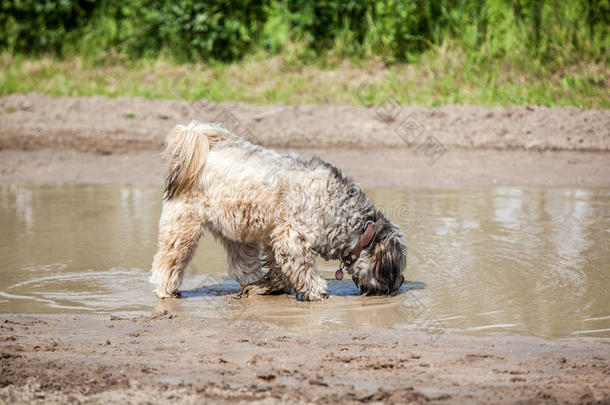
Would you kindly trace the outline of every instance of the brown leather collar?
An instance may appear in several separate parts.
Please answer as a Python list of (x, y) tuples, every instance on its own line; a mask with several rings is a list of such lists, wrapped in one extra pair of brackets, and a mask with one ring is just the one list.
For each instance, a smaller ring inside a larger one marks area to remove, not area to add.
[(372, 221), (367, 221), (363, 229), (363, 232), (360, 237), (355, 247), (351, 251), (348, 255), (341, 259), (341, 262), (347, 265), (351, 265), (357, 261), (363, 249), (369, 245), (373, 239), (376, 232), (376, 224)]

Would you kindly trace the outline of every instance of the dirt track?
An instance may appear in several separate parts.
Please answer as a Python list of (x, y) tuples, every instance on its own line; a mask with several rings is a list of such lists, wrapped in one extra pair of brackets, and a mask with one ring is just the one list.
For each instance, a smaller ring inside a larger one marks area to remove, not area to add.
[(35, 316), (1, 315), (0, 344), (2, 375), (0, 382), (0, 400), (8, 403), (23, 402), (55, 403), (87, 401), (93, 403), (124, 403), (161, 402), (199, 403), (203, 400), (224, 403), (256, 400), (262, 403), (428, 403), (610, 403), (610, 362), (607, 345), (574, 341), (552, 341), (523, 337), (501, 337), (479, 338), (446, 335), (434, 336), (423, 333), (382, 330), (317, 334), (295, 334), (270, 326), (263, 329), (246, 321), (233, 322), (179, 318), (161, 314), (148, 317), (129, 319), (89, 316)]

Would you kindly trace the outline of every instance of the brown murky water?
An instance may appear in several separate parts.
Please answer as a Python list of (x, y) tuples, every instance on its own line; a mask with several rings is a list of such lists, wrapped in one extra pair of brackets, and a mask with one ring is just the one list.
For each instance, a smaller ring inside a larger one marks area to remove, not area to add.
[[(451, 190), (368, 189), (370, 197), (406, 232), (409, 249), (407, 283), (396, 297), (360, 297), (351, 280), (329, 281), (330, 300), (322, 303), (299, 303), (292, 296), (266, 297), (238, 300), (231, 297), (240, 287), (227, 277), (224, 252), (211, 238), (205, 236), (183, 284), (185, 299), (158, 301), (152, 292), (147, 275), (155, 248), (161, 193), (157, 187), (102, 185), (38, 185), (0, 184), (0, 312), (83, 312), (134, 315), (164, 308), (190, 316), (258, 320), (305, 332), (340, 328), (351, 329), (381, 327), (407, 328), (441, 335), (447, 331), (474, 334), (524, 334), (555, 338), (594, 338), (610, 342), (610, 190), (502, 188)], [(320, 261), (320, 270), (327, 279), (332, 279), (337, 264)]]

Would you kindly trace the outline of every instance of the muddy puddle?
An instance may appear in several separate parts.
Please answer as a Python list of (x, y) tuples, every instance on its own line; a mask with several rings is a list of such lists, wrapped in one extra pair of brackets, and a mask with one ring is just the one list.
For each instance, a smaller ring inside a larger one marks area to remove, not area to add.
[(236, 301), (232, 296), (239, 291), (238, 285), (227, 277), (224, 251), (212, 238), (205, 236), (183, 284), (184, 299), (157, 301), (148, 282), (148, 271), (155, 249), (161, 194), (157, 187), (141, 186), (47, 184), (43, 185), (0, 184), (0, 312), (69, 312), (136, 315), (164, 309), (187, 316), (255, 321), (262, 328), (269, 322), (297, 332), (389, 327), (426, 331), (436, 337), (448, 332), (484, 335), (522, 334), (554, 338), (593, 338), (610, 342), (610, 190), (497, 188), (454, 190), (369, 189), (368, 193), (382, 211), (399, 224), (406, 233), (409, 251), (406, 279), (410, 280), (396, 297), (360, 297), (351, 280), (334, 281), (333, 275), (338, 263), (319, 261), (320, 272), (329, 280), (330, 299), (322, 303), (302, 303), (289, 296), (263, 297)]

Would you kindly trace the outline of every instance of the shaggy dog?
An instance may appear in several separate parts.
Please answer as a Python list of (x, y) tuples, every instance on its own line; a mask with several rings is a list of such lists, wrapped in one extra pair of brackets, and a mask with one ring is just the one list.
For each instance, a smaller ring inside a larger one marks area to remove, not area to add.
[(327, 260), (339, 259), (363, 294), (394, 294), (404, 282), (402, 272), (406, 265), (407, 248), (402, 231), (376, 209), (359, 184), (342, 174), (338, 169), (316, 157), (306, 160), (293, 154), (280, 154), (245, 141), (216, 124), (205, 124), (194, 121), (187, 126), (178, 125), (168, 134), (165, 152), (169, 165), (159, 230), (159, 246), (153, 262), (151, 279), (160, 298), (176, 297), (186, 268), (204, 231), (208, 231), (222, 243), (228, 254), (228, 274), (243, 286), (240, 296), (295, 291), (297, 297), (306, 300), (320, 300), (328, 297), (326, 281), (319, 275), (315, 265), (317, 254)]

